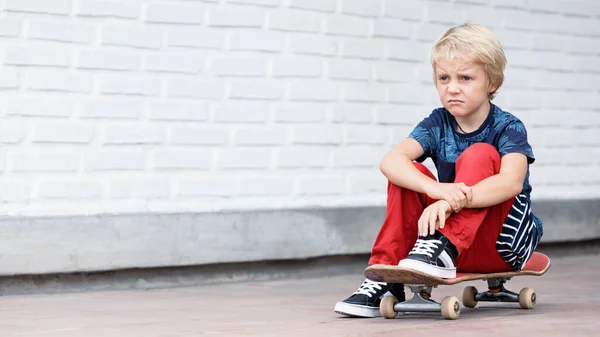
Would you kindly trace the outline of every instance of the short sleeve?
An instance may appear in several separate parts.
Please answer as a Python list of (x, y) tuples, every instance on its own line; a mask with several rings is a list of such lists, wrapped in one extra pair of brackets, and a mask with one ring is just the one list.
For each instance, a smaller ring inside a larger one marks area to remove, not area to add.
[(506, 126), (500, 137), (498, 145), (498, 150), (501, 156), (511, 153), (521, 153), (528, 157), (528, 163), (531, 164), (535, 161), (535, 159), (531, 145), (528, 143), (527, 132), (523, 123), (519, 120), (515, 119)]
[(422, 146), (424, 153), (421, 157), (417, 159), (418, 162), (422, 162), (433, 155), (436, 152), (439, 141), (440, 133), (440, 129), (442, 121), (438, 111), (434, 110), (431, 114), (420, 122), (407, 137), (414, 139)]

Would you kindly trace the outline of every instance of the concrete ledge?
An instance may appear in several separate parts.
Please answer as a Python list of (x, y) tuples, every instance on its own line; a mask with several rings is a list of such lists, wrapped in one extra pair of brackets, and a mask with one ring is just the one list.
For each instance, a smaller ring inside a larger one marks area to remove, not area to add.
[[(383, 219), (385, 210), (381, 207), (316, 209), (190, 214), (107, 215), (84, 217), (24, 218), (18, 219), (8, 218), (0, 219), (0, 276), (53, 274), (104, 271), (125, 269), (173, 267), (260, 261), (304, 259), (324, 256), (362, 254), (368, 253)], [(536, 214), (544, 221), (544, 243), (600, 239), (600, 200), (537, 201), (534, 205)]]

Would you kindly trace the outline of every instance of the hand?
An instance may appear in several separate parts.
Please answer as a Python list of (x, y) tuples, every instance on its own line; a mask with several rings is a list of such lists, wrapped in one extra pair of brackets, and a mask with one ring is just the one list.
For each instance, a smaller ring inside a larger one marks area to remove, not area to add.
[(462, 183), (444, 183), (434, 182), (425, 192), (430, 198), (438, 200), (444, 200), (448, 202), (454, 212), (458, 212), (472, 202), (473, 195), (472, 194), (472, 188)]
[(427, 236), (429, 232), (429, 234), (434, 234), (437, 229), (444, 228), (446, 219), (452, 212), (451, 206), (447, 201), (443, 200), (439, 200), (431, 205), (424, 209), (418, 222), (419, 236)]

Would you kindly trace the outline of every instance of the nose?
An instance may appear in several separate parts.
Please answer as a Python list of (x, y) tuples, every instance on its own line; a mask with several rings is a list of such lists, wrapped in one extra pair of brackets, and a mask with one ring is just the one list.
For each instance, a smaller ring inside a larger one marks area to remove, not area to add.
[(451, 93), (459, 93), (459, 84), (454, 81), (450, 81), (450, 83), (448, 85), (448, 92)]

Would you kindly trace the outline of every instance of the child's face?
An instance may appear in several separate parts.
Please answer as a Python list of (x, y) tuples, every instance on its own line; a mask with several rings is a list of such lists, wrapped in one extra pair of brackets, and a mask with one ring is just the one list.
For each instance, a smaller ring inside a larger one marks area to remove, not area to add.
[(489, 96), (490, 90), (484, 68), (481, 64), (457, 57), (451, 59), (445, 58), (438, 59), (435, 63), (436, 87), (439, 94), (442, 105), (455, 117), (466, 117), (489, 108)]

